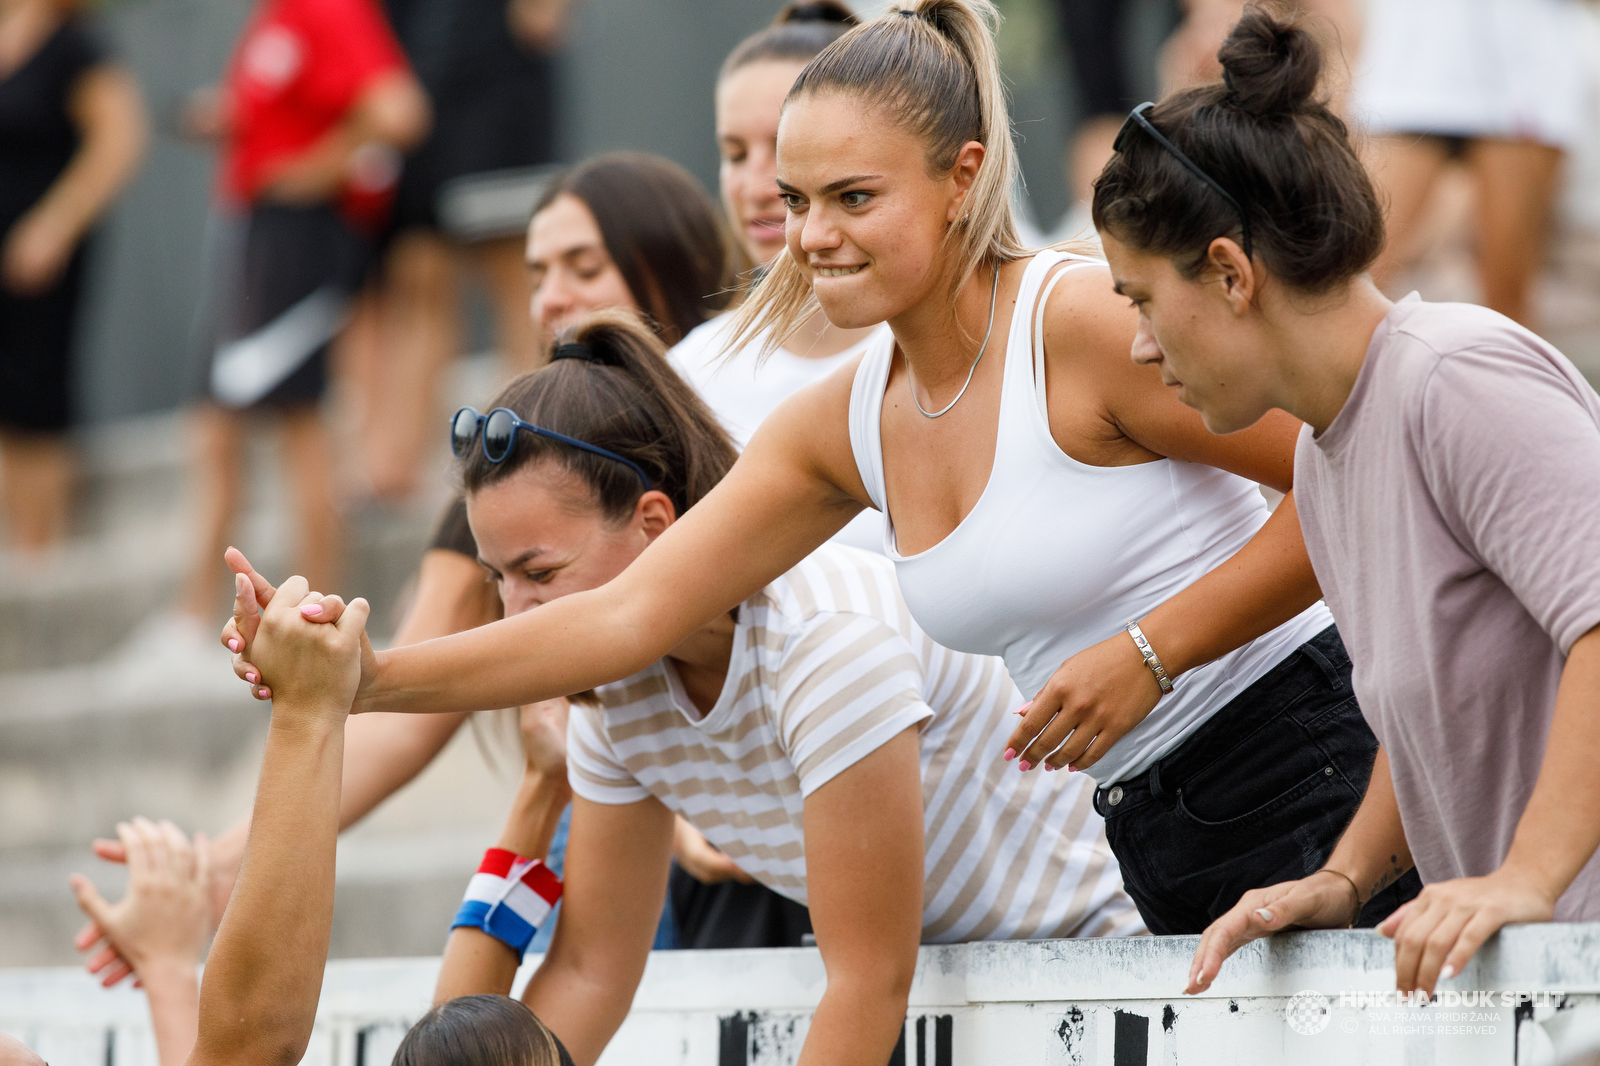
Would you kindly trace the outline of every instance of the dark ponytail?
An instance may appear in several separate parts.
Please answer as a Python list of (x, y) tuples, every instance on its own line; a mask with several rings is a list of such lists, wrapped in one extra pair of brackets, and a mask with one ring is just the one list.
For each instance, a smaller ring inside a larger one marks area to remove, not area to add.
[(410, 1029), (395, 1052), (391, 1066), (457, 1066), (466, 1062), (476, 1066), (572, 1066), (572, 1059), (557, 1037), (523, 1003), (505, 996), (473, 995), (452, 999), (433, 1008)]
[[(671, 498), (679, 517), (707, 494), (729, 470), (738, 455), (730, 438), (697, 394), (667, 363), (661, 340), (630, 313), (617, 309), (593, 313), (559, 337), (558, 355), (566, 355), (559, 345), (576, 344), (587, 350), (587, 358), (562, 358), (513, 380), (490, 405), (509, 408), (523, 420), (615, 453), (642, 467), (653, 486)], [(590, 489), (595, 504), (609, 520), (626, 520), (644, 490), (635, 472), (624, 464), (526, 431), (519, 432), (505, 461), (493, 465), (474, 447), (460, 473), (467, 494), (504, 479), (533, 462), (551, 459)]]
[(719, 73), (720, 79), (749, 64), (766, 61), (807, 63), (860, 21), (841, 0), (799, 0), (784, 7), (770, 26), (746, 38), (729, 54)]
[[(1348, 129), (1318, 93), (1324, 59), (1317, 38), (1297, 18), (1274, 16), (1259, 3), (1251, 3), (1218, 52), (1225, 80), (1170, 95), (1147, 114), (1151, 124), (1241, 203), (1248, 214), (1253, 250), (1272, 274), (1301, 292), (1324, 292), (1367, 270), (1384, 244), (1383, 215), (1372, 183), (1352, 144)], [(1134, 129), (1094, 184), (1093, 219), (1096, 227), (1139, 250), (1169, 256), (1187, 277), (1199, 274), (1212, 239), (1240, 235), (1239, 213), (1147, 135)]]

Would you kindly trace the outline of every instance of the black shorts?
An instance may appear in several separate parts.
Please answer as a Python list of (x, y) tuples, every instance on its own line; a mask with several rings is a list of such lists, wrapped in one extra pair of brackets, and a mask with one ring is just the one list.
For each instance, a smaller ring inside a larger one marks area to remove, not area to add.
[[(395, 209), (393, 230), (420, 228), (440, 230), (457, 239), (470, 240), (521, 234), (544, 177), (556, 155), (552, 61), (548, 57), (531, 56), (500, 81), (458, 81), (439, 87), (434, 94), (434, 126), (429, 139), (406, 159)], [(473, 197), (474, 178), (487, 183), (496, 191), (478, 200), (495, 204), (494, 217), (488, 220), (470, 204), (466, 210), (472, 217), (463, 222), (461, 209), (452, 210), (453, 201)], [(515, 185), (526, 191), (508, 196), (506, 190)]]
[(75, 328), (83, 280), (85, 252), (80, 245), (59, 281), (42, 295), (21, 297), (0, 282), (0, 428), (19, 432), (57, 434), (67, 430), (72, 414), (72, 369)]
[(300, 406), (320, 402), (326, 387), (328, 347), (346, 322), (372, 253), (370, 241), (351, 228), (332, 205), (294, 206), (262, 203), (244, 215), (220, 219), (210, 274), (216, 282), (200, 333), (211, 353), (204, 393), (215, 402), (231, 408)]

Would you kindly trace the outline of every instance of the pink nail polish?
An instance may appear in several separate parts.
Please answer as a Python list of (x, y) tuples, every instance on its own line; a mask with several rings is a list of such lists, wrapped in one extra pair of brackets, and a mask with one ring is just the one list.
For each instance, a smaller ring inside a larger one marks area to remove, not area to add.
[(312, 605), (306, 605), (301, 607), (302, 614), (307, 617), (316, 617), (322, 614), (322, 608), (320, 604), (314, 604)]
[(1013, 748), (1008, 747), (1003, 754), (1003, 761), (1009, 762), (1014, 759), (1017, 753)]
[(1070, 765), (1066, 767), (1066, 768), (1069, 773), (1073, 772), (1077, 772), (1078, 768), (1075, 766)]
[(1031, 708), (1033, 701), (1029, 701), (1016, 711), (1014, 713), (1020, 716), (1024, 716)]
[(236, 639), (230, 639), (228, 643), (230, 650), (236, 653), (240, 651), (241, 647), (241, 642)]
[(254, 683), (259, 680), (258, 675), (252, 671), (246, 672), (246, 680), (251, 683)]
[(1028, 760), (1022, 760), (1018, 765), (1019, 771), (1026, 772), (1031, 769), (1032, 765)]
[(1044, 764), (1043, 768), (1045, 772), (1055, 772), (1058, 768), (1054, 766), (1048, 764)]

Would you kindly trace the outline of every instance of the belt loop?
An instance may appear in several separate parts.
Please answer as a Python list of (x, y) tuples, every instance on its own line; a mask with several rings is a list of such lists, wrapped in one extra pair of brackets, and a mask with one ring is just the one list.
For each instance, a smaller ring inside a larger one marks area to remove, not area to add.
[(1342, 671), (1332, 663), (1330, 659), (1312, 642), (1309, 641), (1301, 645), (1300, 649), (1318, 668), (1325, 676), (1330, 686), (1336, 689), (1343, 687), (1346, 683), (1346, 679)]
[(1153, 797), (1164, 802), (1170, 798), (1162, 788), (1160, 774), (1160, 763), (1158, 762), (1152, 765), (1147, 777), (1147, 784)]

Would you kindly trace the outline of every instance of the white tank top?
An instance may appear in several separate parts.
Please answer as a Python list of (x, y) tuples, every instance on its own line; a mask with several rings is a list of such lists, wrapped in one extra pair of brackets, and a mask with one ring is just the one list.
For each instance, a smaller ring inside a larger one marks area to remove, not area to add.
[[(885, 554), (894, 562), (904, 598), (919, 626), (938, 643), (959, 651), (1002, 656), (1016, 684), (1031, 699), (1067, 658), (1118, 633), (1236, 553), (1264, 523), (1270, 511), (1254, 482), (1213, 467), (1164, 459), (1130, 466), (1102, 467), (1084, 464), (1063, 453), (1051, 435), (1047, 416), (1042, 331), (1044, 308), (1056, 279), (1078, 266), (1101, 266), (1100, 262), (1049, 250), (1036, 255), (1024, 272), (1006, 351), (995, 456), (989, 481), (971, 512), (941, 542), (911, 557), (899, 554), (884, 487), (881, 412), (894, 350), (893, 335), (873, 339), (858, 368), (851, 393), (850, 430), (854, 456), (869, 497), (885, 516)], [(1114, 745), (1088, 772), (1102, 785), (1134, 776), (1165, 755), (1231, 699), (1333, 620), (1320, 602), (1287, 623), (1226, 655), (1180, 676), (1146, 719)], [(1073, 261), (1048, 280), (1052, 266)]]

